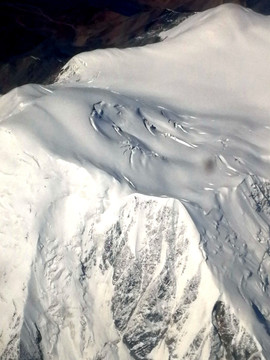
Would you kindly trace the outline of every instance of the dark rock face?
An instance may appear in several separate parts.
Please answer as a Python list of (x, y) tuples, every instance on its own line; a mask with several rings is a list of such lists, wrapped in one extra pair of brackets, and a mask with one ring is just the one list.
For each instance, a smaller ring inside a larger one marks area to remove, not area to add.
[(250, 335), (246, 333), (242, 334), (239, 342), (235, 344), (235, 340), (238, 334), (240, 329), (239, 322), (235, 316), (231, 313), (229, 308), (226, 308), (225, 304), (221, 301), (217, 301), (213, 310), (212, 318), (213, 328), (214, 326), (213, 335), (212, 349), (211, 353), (210, 358), (217, 360), (223, 358), (230, 360), (244, 360), (252, 358), (253, 359), (260, 360), (262, 356), (258, 355), (258, 350), (256, 345)]
[(246, 6), (249, 7), (255, 11), (266, 15), (270, 15), (270, 2), (267, 0), (246, 0)]
[(139, 0), (140, 3), (153, 7), (167, 8), (172, 9), (182, 9), (186, 11), (202, 11), (222, 4), (227, 3), (234, 3), (238, 4), (245, 5), (245, 1), (243, 0)]
[[(145, 34), (150, 28), (163, 25), (165, 29), (169, 22), (164, 13), (164, 9), (172, 9), (184, 14), (207, 9), (230, 1), (226, 0), (120, 0), (59, 0), (55, 2), (43, 0), (11, 0), (0, 3), (0, 45), (1, 49), (0, 56), (0, 93), (4, 93), (15, 87), (31, 82), (46, 83), (51, 83), (63, 65), (73, 56), (78, 53), (99, 48), (134, 46), (156, 41), (158, 37), (154, 36), (145, 38)], [(270, 6), (268, 0), (231, 0), (231, 2), (249, 6), (259, 12), (270, 13)], [(170, 16), (175, 16), (174, 12)]]
[[(176, 281), (174, 269), (175, 230), (170, 219), (170, 214), (173, 218), (169, 208), (165, 208), (157, 214), (157, 218), (152, 218), (151, 207), (152, 203), (150, 202), (143, 207), (146, 213), (146, 222), (150, 221), (146, 228), (149, 245), (149, 251), (141, 251), (137, 259), (135, 259), (131, 251), (127, 242), (129, 232), (132, 227), (132, 221), (126, 228), (122, 228), (119, 222), (108, 232), (104, 250), (103, 259), (105, 269), (110, 265), (114, 268), (113, 277), (114, 288), (115, 290), (112, 300), (112, 310), (115, 326), (123, 336), (123, 341), (129, 350), (132, 357), (137, 360), (146, 359), (154, 347), (155, 348), (166, 332), (170, 319), (171, 301), (175, 295)], [(162, 242), (162, 237), (158, 238), (152, 233), (150, 225), (151, 221), (160, 224), (160, 232), (165, 235), (168, 243), (167, 258), (163, 268), (156, 279), (154, 275), (158, 268), (161, 260)], [(140, 211), (141, 204), (136, 202), (135, 211)], [(168, 229), (172, 228), (171, 232), (163, 225), (168, 220)]]

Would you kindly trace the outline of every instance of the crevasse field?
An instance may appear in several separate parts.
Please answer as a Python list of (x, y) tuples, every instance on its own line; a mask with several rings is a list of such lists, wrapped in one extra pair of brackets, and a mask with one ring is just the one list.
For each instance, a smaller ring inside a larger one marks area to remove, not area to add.
[(269, 291), (270, 243), (270, 18), (234, 5), (224, 5), (192, 16), (174, 28), (161, 34), (162, 42), (138, 48), (97, 50), (75, 56), (64, 68), (55, 84), (49, 86), (27, 85), (13, 90), (0, 98), (0, 320), (0, 360), (130, 360), (209, 360), (228, 359), (241, 360), (270, 359), (270, 295)]

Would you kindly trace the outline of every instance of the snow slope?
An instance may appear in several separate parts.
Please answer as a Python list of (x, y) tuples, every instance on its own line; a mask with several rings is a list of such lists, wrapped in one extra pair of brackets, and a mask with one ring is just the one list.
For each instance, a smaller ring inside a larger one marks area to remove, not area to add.
[(28, 85), (14, 90), (0, 98), (1, 141), (0, 198), (1, 225), (0, 248), (1, 285), (0, 290), (0, 359), (187, 359), (268, 359), (270, 355), (269, 261), (270, 187), (269, 175), (270, 19), (234, 5), (224, 5), (191, 17), (163, 35), (164, 40), (160, 43), (126, 50), (108, 49), (78, 55), (65, 66), (56, 83), (50, 86)]

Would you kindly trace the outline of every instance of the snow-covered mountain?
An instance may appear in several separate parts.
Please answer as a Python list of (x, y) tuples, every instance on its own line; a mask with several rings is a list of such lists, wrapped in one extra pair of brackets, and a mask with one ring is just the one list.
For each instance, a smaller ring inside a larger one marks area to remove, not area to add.
[(66, 65), (55, 84), (49, 86), (29, 85), (15, 89), (0, 98), (0, 144), (1, 148), (0, 189), (0, 315), (0, 360), (20, 359), (83, 360), (169, 359), (202, 360), (231, 359), (240, 360), (270, 359), (270, 303), (269, 284), (270, 256), (269, 228), (270, 222), (270, 149), (269, 142), (270, 120), (270, 19), (235, 5), (224, 5), (191, 17), (162, 36), (163, 42), (138, 48), (100, 50), (78, 55)]

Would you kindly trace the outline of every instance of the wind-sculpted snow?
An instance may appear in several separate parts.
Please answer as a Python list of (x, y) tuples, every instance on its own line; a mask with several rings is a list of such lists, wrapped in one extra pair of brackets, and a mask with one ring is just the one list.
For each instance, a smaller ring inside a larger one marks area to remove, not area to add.
[(15, 90), (0, 98), (1, 120), (0, 143), (1, 147), (0, 194), (1, 229), (0, 252), (0, 310), (1, 314), (0, 343), (0, 359), (96, 359), (154, 359), (214, 360), (219, 359), (268, 359), (270, 354), (269, 243), (270, 204), (269, 123), (269, 41), (270, 23), (269, 18), (229, 5), (193, 16), (166, 34), (167, 38), (159, 44), (133, 49), (100, 51), (80, 55), (67, 65), (57, 83), (48, 87), (29, 85)]

